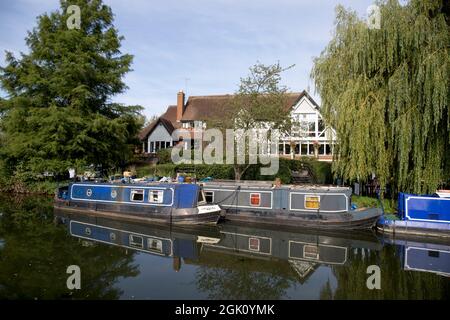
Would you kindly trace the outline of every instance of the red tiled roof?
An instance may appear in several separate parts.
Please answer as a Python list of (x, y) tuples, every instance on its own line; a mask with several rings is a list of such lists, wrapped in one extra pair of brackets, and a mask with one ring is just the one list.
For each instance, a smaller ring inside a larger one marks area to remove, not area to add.
[[(234, 95), (211, 95), (209, 96), (192, 96), (188, 98), (183, 116), (181, 121), (185, 121), (204, 120), (223, 117), (231, 107), (231, 102)], [(307, 93), (306, 91), (299, 93), (287, 93), (286, 111), (293, 107), (304, 95), (307, 95), (313, 102), (317, 107), (317, 105)]]
[[(215, 119), (226, 116), (227, 112), (231, 109), (231, 102), (234, 95), (226, 94), (228, 95), (190, 96), (187, 101), (181, 121), (189, 121)], [(141, 131), (139, 137), (142, 141), (151, 133), (158, 122), (159, 119), (166, 119), (163, 123), (171, 134), (174, 129), (181, 127), (181, 123), (176, 121), (177, 111), (177, 106), (172, 104), (160, 118), (152, 123)], [(311, 101), (316, 108), (318, 108), (317, 104), (307, 92), (304, 89), (302, 92), (292, 93), (287, 93), (286, 111), (287, 113), (299, 100), (305, 96)], [(167, 128), (170, 128), (169, 123), (171, 124), (171, 131)]]

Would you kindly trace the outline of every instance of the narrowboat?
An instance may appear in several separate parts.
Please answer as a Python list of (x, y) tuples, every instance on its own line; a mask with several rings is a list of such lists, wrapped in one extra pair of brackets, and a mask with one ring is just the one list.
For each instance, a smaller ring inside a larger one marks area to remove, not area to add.
[(161, 183), (147, 184), (121, 184), (76, 182), (58, 189), (55, 198), (55, 207), (70, 211), (94, 213), (100, 215), (139, 221), (188, 225), (193, 224), (216, 224), (221, 216), (222, 212), (220, 206), (213, 204), (207, 204), (201, 186), (194, 184)]
[(347, 187), (296, 185), (279, 185), (263, 182), (247, 181), (238, 183), (233, 181), (212, 181), (203, 183), (206, 202), (219, 205), (226, 210), (226, 219), (234, 221), (292, 227), (302, 227), (320, 229), (349, 230), (372, 228), (382, 213), (382, 208), (365, 208), (353, 209), (351, 202), (352, 189)]
[(433, 195), (419, 195), (403, 193), (399, 193), (398, 204), (398, 216), (399, 220), (389, 219), (385, 217), (380, 218), (377, 224), (378, 230), (390, 234), (404, 234), (420, 236), (428, 236), (450, 238), (450, 199), (448, 192), (440, 191)]

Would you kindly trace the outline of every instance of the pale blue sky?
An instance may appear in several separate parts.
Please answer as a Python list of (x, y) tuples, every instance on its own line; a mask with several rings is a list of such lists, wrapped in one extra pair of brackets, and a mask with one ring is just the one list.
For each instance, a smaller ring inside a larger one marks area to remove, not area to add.
[[(258, 60), (267, 65), (279, 61), (284, 67), (295, 63), (296, 67), (283, 74), (283, 83), (293, 91), (300, 91), (310, 87), (312, 96), (321, 101), (313, 91), (313, 85), (309, 78), (313, 57), (318, 56), (331, 38), (334, 21), (334, 9), (338, 3), (357, 11), (361, 17), (366, 17), (366, 9), (375, 0), (176, 0), (153, 1), (135, 0), (104, 0), (112, 9), (115, 16), (115, 25), (124, 37), (122, 51), (134, 55), (133, 70), (124, 79), (129, 88), (125, 93), (115, 97), (114, 101), (129, 104), (139, 104), (145, 107), (144, 115), (162, 114), (168, 105), (176, 103), (176, 94), (181, 88), (189, 95), (227, 94), (236, 91), (240, 78), (246, 75), (249, 67)], [(0, 64), (4, 66), (4, 51), (9, 50), (16, 54), (27, 51), (24, 40), (27, 31), (32, 29), (36, 24), (37, 15), (59, 9), (59, 0), (0, 0)]]

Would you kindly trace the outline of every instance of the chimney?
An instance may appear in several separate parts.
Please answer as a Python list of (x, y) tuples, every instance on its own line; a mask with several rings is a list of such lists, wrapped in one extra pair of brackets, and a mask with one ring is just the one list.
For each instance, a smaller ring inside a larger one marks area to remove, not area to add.
[(183, 91), (181, 90), (179, 91), (177, 95), (177, 114), (176, 121), (179, 122), (180, 122), (182, 117), (185, 110), (185, 95)]

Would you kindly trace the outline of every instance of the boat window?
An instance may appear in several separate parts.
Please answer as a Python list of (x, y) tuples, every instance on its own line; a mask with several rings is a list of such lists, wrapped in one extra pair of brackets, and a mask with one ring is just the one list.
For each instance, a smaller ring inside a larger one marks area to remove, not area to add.
[(249, 238), (249, 250), (256, 251), (260, 251), (260, 239), (256, 238)]
[(131, 192), (131, 201), (138, 201), (142, 202), (144, 199), (144, 190), (142, 189), (133, 189)]
[(250, 204), (253, 206), (260, 206), (260, 204), (261, 194), (259, 193), (251, 193), (250, 196)]
[(140, 236), (134, 235), (130, 235), (129, 238), (129, 244), (130, 246), (139, 248), (143, 248), (143, 238)]
[(164, 194), (162, 190), (151, 190), (149, 194), (149, 202), (152, 203), (163, 203), (163, 194)]
[(205, 198), (207, 203), (214, 203), (214, 191), (207, 191), (203, 192), (205, 193)]
[(318, 246), (314, 245), (305, 245), (304, 248), (303, 254), (304, 258), (312, 259), (317, 260), (319, 259), (319, 250)]
[(320, 207), (320, 197), (318, 196), (305, 196), (305, 208), (308, 209), (319, 209)]
[(205, 197), (204, 193), (202, 189), (200, 189), (198, 195), (198, 202), (199, 204), (203, 204), (206, 203)]
[(158, 239), (150, 238), (148, 238), (147, 242), (148, 246), (148, 250), (156, 252), (161, 253), (163, 252), (162, 243), (162, 241)]

